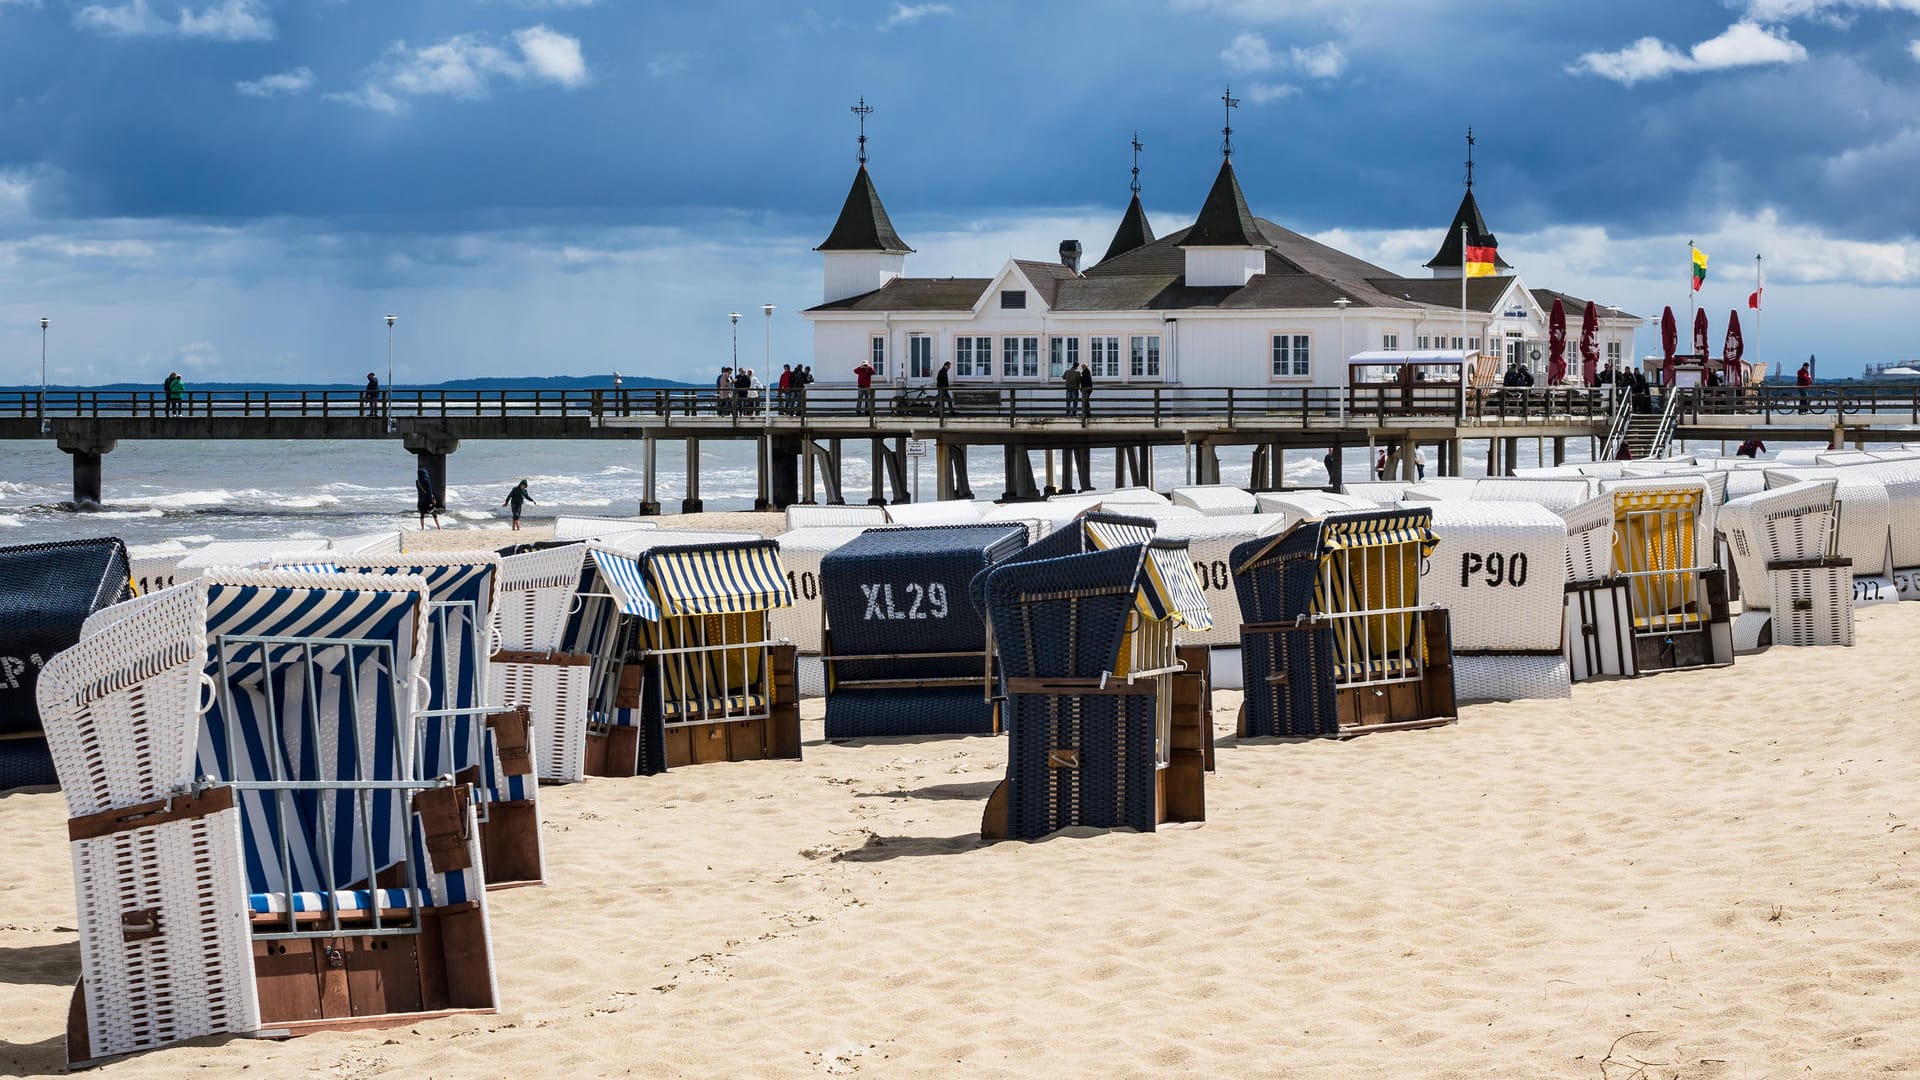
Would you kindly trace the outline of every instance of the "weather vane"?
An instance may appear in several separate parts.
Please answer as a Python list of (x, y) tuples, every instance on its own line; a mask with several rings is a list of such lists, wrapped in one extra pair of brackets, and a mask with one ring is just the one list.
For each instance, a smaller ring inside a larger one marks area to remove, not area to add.
[(1136, 197), (1140, 190), (1138, 158), (1143, 146), (1138, 138), (1137, 130), (1133, 135), (1131, 145), (1133, 153), (1133, 162), (1131, 172), (1132, 178), (1130, 184), (1130, 190)]
[(1223, 129), (1224, 140), (1222, 150), (1224, 158), (1230, 160), (1232, 151), (1231, 142), (1231, 110), (1239, 106), (1239, 99), (1231, 96), (1229, 84), (1223, 93), (1222, 98), (1226, 112), (1226, 123)]
[(1470, 191), (1473, 185), (1473, 148), (1476, 141), (1470, 125), (1467, 130), (1466, 140), (1467, 144), (1466, 177), (1466, 186)]
[(864, 133), (864, 122), (867, 116), (874, 111), (873, 107), (866, 105), (863, 95), (856, 106), (851, 107), (851, 111), (858, 117), (859, 125), (859, 149), (857, 157), (860, 165), (864, 166), (867, 162), (867, 157), (865, 149), (867, 138)]

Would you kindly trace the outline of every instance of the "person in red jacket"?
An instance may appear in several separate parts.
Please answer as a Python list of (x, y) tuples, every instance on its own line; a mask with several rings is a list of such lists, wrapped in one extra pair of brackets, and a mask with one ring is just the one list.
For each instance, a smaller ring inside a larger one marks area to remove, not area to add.
[(864, 361), (853, 370), (858, 390), (857, 412), (863, 415), (871, 415), (874, 410), (874, 391), (872, 387), (872, 379), (876, 373), (874, 368), (867, 362)]
[(1813, 377), (1810, 363), (1803, 363), (1796, 376), (1796, 384), (1798, 388), (1799, 403), (1798, 412), (1806, 414), (1809, 410), (1808, 401), (1810, 388), (1813, 384)]

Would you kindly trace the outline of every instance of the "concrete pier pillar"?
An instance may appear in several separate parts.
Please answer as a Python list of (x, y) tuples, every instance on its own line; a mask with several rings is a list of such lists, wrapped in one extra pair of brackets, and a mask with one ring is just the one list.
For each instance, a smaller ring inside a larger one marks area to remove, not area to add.
[(1081, 480), (1081, 491), (1089, 491), (1094, 489), (1092, 478), (1092, 446), (1080, 446), (1063, 450), (1063, 455), (1073, 455), (1076, 470)]
[(1490, 438), (1488, 442), (1487, 475), (1491, 477), (1499, 475), (1501, 440), (1497, 438)]
[(443, 433), (427, 431), (409, 431), (402, 434), (404, 448), (415, 455), (418, 468), (426, 470), (429, 481), (437, 497), (444, 504), (447, 498), (446, 459), (459, 448), (459, 439)]
[(827, 502), (832, 505), (844, 505), (845, 501), (842, 486), (843, 476), (842, 467), (843, 459), (842, 440), (832, 438), (827, 445), (827, 458), (830, 480), (827, 493)]
[(886, 506), (886, 501), (882, 489), (883, 478), (886, 468), (886, 453), (883, 440), (876, 438), (871, 440), (871, 494), (868, 503), (875, 506)]
[(639, 506), (639, 515), (644, 516), (653, 516), (661, 513), (657, 492), (657, 439), (648, 436), (643, 443), (644, 496)]
[(1203, 442), (1194, 446), (1197, 483), (1202, 485), (1217, 484), (1221, 481), (1217, 448), (1211, 444)]
[(1563, 466), (1566, 462), (1566, 438), (1562, 436), (1555, 436), (1552, 441), (1554, 466)]
[(1457, 438), (1448, 441), (1446, 452), (1449, 463), (1449, 475), (1457, 477), (1464, 476), (1464, 440)]
[(1003, 445), (1005, 479), (1002, 497), (1008, 501), (1034, 501), (1042, 495), (1036, 486), (1026, 446), (1017, 444)]
[(799, 500), (799, 461), (803, 447), (801, 438), (796, 435), (771, 435), (766, 438), (770, 509), (783, 509)]
[(1044, 467), (1044, 486), (1041, 493), (1048, 498), (1062, 493), (1056, 482), (1054, 451), (1050, 448), (1043, 451)]
[(699, 513), (704, 509), (699, 489), (700, 453), (700, 439), (688, 438), (686, 448), (686, 467), (687, 473), (686, 494), (682, 502), (682, 513)]
[(1518, 466), (1518, 441), (1512, 438), (1504, 440), (1502, 475), (1510, 477), (1516, 474)]
[(1114, 486), (1116, 489), (1129, 487), (1126, 449), (1122, 447), (1114, 447)]
[(946, 442), (937, 442), (935, 447), (936, 469), (936, 499), (944, 501), (956, 498), (952, 482), (952, 469), (950, 458), (952, 449)]
[(76, 438), (63, 435), (57, 438), (57, 448), (71, 456), (73, 498), (72, 502), (75, 509), (98, 509), (103, 500), (103, 479), (102, 458), (117, 446), (116, 439)]

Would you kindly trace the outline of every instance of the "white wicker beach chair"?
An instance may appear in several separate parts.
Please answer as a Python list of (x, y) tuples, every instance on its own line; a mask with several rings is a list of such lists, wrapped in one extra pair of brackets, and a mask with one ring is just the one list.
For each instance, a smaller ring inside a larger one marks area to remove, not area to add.
[(1785, 560), (1819, 559), (1827, 555), (1834, 540), (1834, 493), (1838, 482), (1830, 479), (1800, 482), (1732, 499), (1722, 509), (1719, 526), (1726, 539), (1736, 572), (1742, 606), (1753, 611), (1770, 609), (1773, 589), (1769, 582), (1769, 564)]
[(1228, 516), (1253, 514), (1258, 512), (1257, 503), (1252, 493), (1233, 485), (1216, 484), (1180, 487), (1172, 490), (1171, 499), (1174, 504), (1188, 506), (1207, 516)]
[(328, 541), (320, 538), (302, 540), (286, 539), (231, 541), (214, 541), (187, 553), (174, 567), (175, 582), (184, 582), (212, 568), (261, 568), (283, 563), (298, 556), (316, 554), (327, 550)]
[(607, 538), (638, 531), (647, 531), (659, 529), (659, 523), (651, 520), (571, 516), (562, 516), (555, 519), (554, 529), (556, 542), (566, 543)]
[(585, 735), (588, 721), (588, 657), (561, 652), (561, 646), (588, 550), (583, 544), (572, 544), (502, 558), (498, 599), (494, 609), (499, 646), (489, 666), (489, 698), (508, 707), (528, 707), (534, 734), (535, 768), (542, 782), (571, 783), (583, 780)]
[(417, 780), (407, 720), (418, 703), (428, 587), (418, 578), (216, 570), (193, 581), (123, 604), (117, 617), (47, 664), (38, 691), (69, 809), (83, 973), (69, 1018), (68, 1057), (74, 1064), (204, 1036), (399, 1024), (453, 1011), (491, 1011), (498, 1005), (476, 819), (463, 786), (447, 778)]
[(1282, 531), (1304, 520), (1342, 512), (1379, 509), (1379, 506), (1363, 495), (1341, 494), (1305, 490), (1262, 493), (1255, 496), (1261, 513), (1275, 515), (1282, 519)]
[(1470, 499), (1479, 481), (1473, 478), (1457, 477), (1432, 477), (1408, 486), (1401, 496), (1401, 503), (1428, 503), (1452, 500), (1463, 501)]
[(402, 551), (402, 533), (396, 530), (386, 531), (331, 538), (327, 551), (345, 555), (399, 555)]
[(137, 590), (142, 594), (158, 591), (173, 585), (177, 565), (191, 550), (175, 540), (162, 543), (129, 547), (131, 578)]
[[(1401, 481), (1362, 481), (1345, 483), (1341, 487), (1341, 492), (1365, 501), (1369, 506), (1393, 506), (1399, 503), (1410, 483)], [(1262, 503), (1262, 512), (1269, 512)]]
[(1563, 643), (1568, 531), (1562, 517), (1539, 505), (1519, 502), (1447, 501), (1425, 504), (1431, 515), (1431, 529), (1440, 542), (1422, 582), (1422, 600), (1450, 611), (1456, 690), (1462, 698), (1509, 700), (1570, 697), (1571, 683)]
[(821, 527), (798, 529), (773, 538), (780, 545), (781, 561), (786, 570), (793, 602), (790, 607), (775, 609), (771, 615), (773, 635), (794, 642), (802, 655), (819, 656), (822, 646), (823, 604), (819, 581), (821, 563), (824, 557), (866, 531), (866, 527), (851, 527)]
[(879, 506), (853, 505), (791, 505), (786, 510), (786, 527), (788, 532), (814, 528), (842, 527), (863, 528), (888, 524), (886, 509)]
[(1476, 502), (1526, 502), (1542, 506), (1557, 514), (1563, 514), (1590, 499), (1598, 493), (1596, 482), (1588, 478), (1573, 476), (1533, 478), (1509, 477), (1483, 478), (1476, 481), (1470, 499)]
[(915, 503), (896, 504), (886, 507), (888, 521), (892, 524), (904, 526), (962, 524), (979, 522), (992, 504), (962, 499)]

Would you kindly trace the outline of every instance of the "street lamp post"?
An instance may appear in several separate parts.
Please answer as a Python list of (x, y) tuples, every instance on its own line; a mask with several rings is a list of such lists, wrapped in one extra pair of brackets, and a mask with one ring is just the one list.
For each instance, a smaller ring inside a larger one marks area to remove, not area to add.
[(386, 314), (385, 319), (387, 330), (387, 380), (383, 405), (388, 431), (391, 432), (393, 428), (391, 409), (393, 386), (393, 329), (398, 317), (393, 314)]
[[(1352, 302), (1349, 298), (1342, 296), (1334, 300), (1333, 304), (1340, 310), (1340, 350), (1342, 357), (1342, 363), (1343, 369), (1352, 356), (1348, 351), (1347, 336), (1347, 310)], [(1338, 396), (1340, 401), (1339, 410), (1340, 416), (1344, 420), (1345, 393)]]
[(47, 338), (49, 323), (49, 318), (42, 316), (39, 321), (43, 336), (42, 359), (42, 380), (38, 411), (40, 415), (40, 427), (43, 435), (48, 431), (49, 421), (46, 415), (47, 374)]

